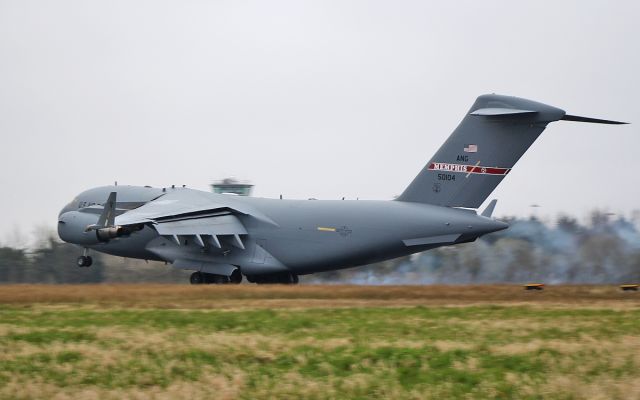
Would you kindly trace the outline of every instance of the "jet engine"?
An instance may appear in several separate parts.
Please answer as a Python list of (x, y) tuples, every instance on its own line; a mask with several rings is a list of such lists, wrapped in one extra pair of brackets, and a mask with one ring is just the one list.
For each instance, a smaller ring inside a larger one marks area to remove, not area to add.
[(104, 242), (108, 242), (109, 240), (124, 236), (127, 236), (134, 232), (141, 231), (144, 227), (143, 223), (138, 225), (128, 226), (115, 226), (100, 228), (96, 229), (96, 236), (99, 241)]

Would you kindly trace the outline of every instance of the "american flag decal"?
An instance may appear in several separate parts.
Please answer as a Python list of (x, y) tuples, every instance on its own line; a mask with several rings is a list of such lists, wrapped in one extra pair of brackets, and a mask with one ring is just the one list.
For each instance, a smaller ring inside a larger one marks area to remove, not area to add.
[(429, 170), (464, 173), (471, 174), (496, 175), (504, 176), (508, 174), (511, 168), (487, 167), (488, 166), (472, 165), (455, 164), (445, 163), (435, 163), (430, 163), (428, 167)]
[(476, 144), (466, 144), (464, 148), (464, 152), (471, 153), (476, 153), (478, 150), (478, 145)]

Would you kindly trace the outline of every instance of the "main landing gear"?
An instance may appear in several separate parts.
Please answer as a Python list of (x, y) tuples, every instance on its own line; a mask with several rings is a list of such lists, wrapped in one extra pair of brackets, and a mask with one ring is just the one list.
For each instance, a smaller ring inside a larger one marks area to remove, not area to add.
[(265, 275), (257, 275), (247, 276), (247, 280), (250, 282), (260, 284), (296, 284), (300, 281), (297, 275), (289, 272), (284, 272), (282, 273), (277, 273)]
[(242, 275), (240, 271), (236, 268), (230, 276), (213, 274), (202, 272), (195, 272), (191, 274), (190, 279), (190, 284), (238, 284), (242, 282)]
[[(237, 269), (229, 276), (205, 273), (203, 272), (194, 272), (190, 277), (190, 284), (240, 284), (243, 278), (241, 271)], [(297, 275), (289, 272), (264, 275), (248, 275), (247, 279), (249, 282), (261, 284), (297, 284), (299, 280)]]

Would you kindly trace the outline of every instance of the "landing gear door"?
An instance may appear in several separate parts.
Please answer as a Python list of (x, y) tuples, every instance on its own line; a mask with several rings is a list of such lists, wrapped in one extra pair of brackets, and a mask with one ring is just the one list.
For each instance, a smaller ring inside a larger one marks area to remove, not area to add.
[(257, 239), (254, 248), (252, 262), (258, 264), (264, 264), (265, 261), (267, 256), (267, 251), (265, 250), (267, 241), (266, 239)]

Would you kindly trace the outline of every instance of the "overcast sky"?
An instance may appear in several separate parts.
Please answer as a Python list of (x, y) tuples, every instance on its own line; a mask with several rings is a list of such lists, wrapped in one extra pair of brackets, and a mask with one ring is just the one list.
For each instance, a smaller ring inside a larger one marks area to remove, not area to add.
[(211, 181), (229, 176), (251, 180), (256, 186), (255, 195), (264, 197), (389, 199), (401, 193), (459, 122), (478, 95), (491, 92), (525, 97), (559, 107), (572, 114), (636, 122), (625, 127), (561, 122), (552, 123), (491, 196), (499, 199), (497, 214), (530, 215), (532, 203), (542, 205), (538, 212), (550, 216), (564, 211), (581, 217), (594, 207), (625, 214), (639, 208), (640, 131), (640, 1), (540, 1), (288, 1), (58, 1), (0, 0), (0, 205), (3, 215), (0, 227), (0, 242), (6, 242), (17, 225), (27, 234), (37, 225), (55, 226), (59, 209), (83, 189), (112, 183), (163, 186), (174, 184), (207, 190)]

